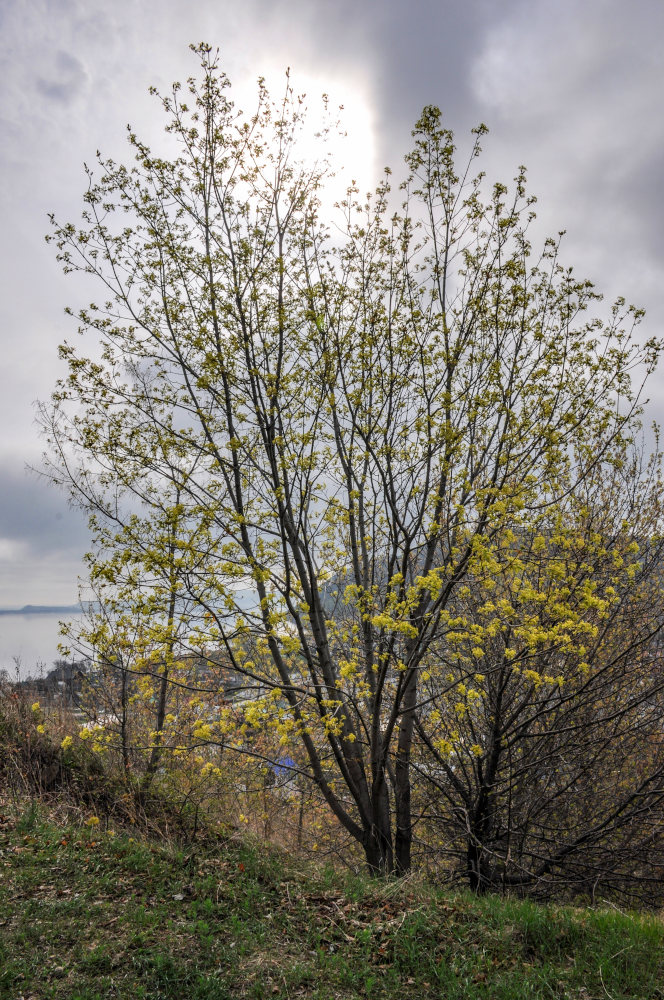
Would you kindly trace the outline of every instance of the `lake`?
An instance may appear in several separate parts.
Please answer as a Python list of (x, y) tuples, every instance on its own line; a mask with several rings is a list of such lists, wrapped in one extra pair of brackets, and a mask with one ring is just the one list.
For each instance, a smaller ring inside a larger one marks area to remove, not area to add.
[(83, 616), (43, 613), (38, 614), (0, 614), (0, 669), (8, 670), (11, 677), (15, 677), (15, 668), (14, 657), (20, 658), (20, 677), (38, 676), (40, 672), (47, 673), (56, 659), (60, 658), (57, 648), (58, 644), (62, 640), (59, 634), (59, 622), (64, 619), (71, 621)]

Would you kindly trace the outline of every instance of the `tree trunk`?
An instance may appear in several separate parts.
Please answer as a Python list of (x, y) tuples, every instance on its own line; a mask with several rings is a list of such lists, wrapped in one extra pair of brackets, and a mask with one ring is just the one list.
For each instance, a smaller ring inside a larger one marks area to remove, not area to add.
[(411, 867), (412, 834), (410, 764), (415, 718), (415, 709), (417, 693), (417, 671), (412, 670), (406, 683), (402, 701), (402, 716), (399, 728), (395, 772), (395, 802), (396, 824), (395, 849), (396, 870), (399, 875), (407, 874)]
[(394, 873), (394, 857), (391, 836), (389, 831), (381, 830), (375, 827), (366, 833), (363, 844), (367, 866), (370, 874), (376, 876), (386, 876)]
[(128, 730), (128, 673), (123, 665), (121, 676), (121, 718), (120, 722), (121, 738), (121, 749), (124, 769), (126, 774), (130, 767), (130, 748)]
[(161, 677), (155, 725), (156, 725), (156, 732), (148, 764), (146, 770), (144, 785), (148, 787), (157, 769), (162, 749), (161, 742), (161, 733), (163, 729), (166, 713), (168, 686), (168, 668), (165, 664), (163, 668), (164, 671)]
[[(156, 772), (162, 750), (162, 732), (166, 714), (169, 677), (169, 661), (173, 654), (175, 644), (174, 635), (174, 627), (176, 584), (177, 583), (173, 569), (175, 554), (175, 545), (172, 539), (169, 545), (169, 556), (171, 572), (169, 583), (170, 587), (170, 593), (168, 613), (168, 633), (169, 637), (167, 645), (168, 658), (164, 661), (160, 685), (155, 725), (156, 734), (145, 775), (144, 785), (146, 792), (149, 787)], [(176, 491), (176, 503), (180, 502), (180, 490)]]
[(494, 804), (491, 789), (498, 757), (497, 751), (492, 757), (473, 812), (469, 818), (469, 826), (467, 853), (467, 875), (470, 888), (478, 894), (483, 894), (492, 888), (493, 881), (492, 866), (489, 859), (491, 855), (486, 851), (486, 845), (492, 844), (495, 827)]
[(490, 872), (487, 864), (482, 846), (474, 837), (468, 840), (467, 853), (467, 875), (469, 886), (473, 892), (479, 895), (486, 893), (490, 887)]

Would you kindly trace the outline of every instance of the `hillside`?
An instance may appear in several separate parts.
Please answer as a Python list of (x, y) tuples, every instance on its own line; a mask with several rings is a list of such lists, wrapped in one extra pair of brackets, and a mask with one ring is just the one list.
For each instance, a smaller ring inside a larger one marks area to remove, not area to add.
[(614, 909), (580, 909), (442, 892), (420, 880), (381, 882), (310, 866), (287, 854), (272, 852), (233, 838), (190, 845), (183, 850), (167, 842), (135, 838), (93, 822), (63, 825), (39, 806), (18, 807), (0, 803), (0, 862), (2, 894), (0, 905), (0, 997), (9, 1000), (140, 998), (147, 1000), (227, 1000), (234, 998), (408, 998), (444, 997), (448, 1000), (572, 1000), (656, 1000), (664, 997), (664, 924), (656, 917), (623, 914)]

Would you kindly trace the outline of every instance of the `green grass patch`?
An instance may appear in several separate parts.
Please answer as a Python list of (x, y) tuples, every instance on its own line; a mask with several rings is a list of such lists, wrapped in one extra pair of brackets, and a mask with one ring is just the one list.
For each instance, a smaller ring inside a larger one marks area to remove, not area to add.
[(35, 806), (0, 823), (0, 999), (103, 1000), (114, 998), (158, 1000), (229, 1000), (233, 998), (314, 998), (320, 1000), (366, 998), (444, 998), (450, 1000), (664, 1000), (664, 926), (658, 916), (535, 904), (516, 900), (445, 893), (415, 880), (383, 883), (300, 865), (296, 859), (238, 842), (177, 847), (103, 832), (97, 827), (61, 827), (45, 820)]

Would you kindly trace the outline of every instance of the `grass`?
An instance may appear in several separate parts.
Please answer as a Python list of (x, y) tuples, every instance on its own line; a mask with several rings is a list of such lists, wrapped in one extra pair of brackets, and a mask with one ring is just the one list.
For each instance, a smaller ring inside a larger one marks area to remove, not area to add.
[(180, 851), (174, 845), (103, 832), (99, 827), (61, 826), (33, 805), (20, 814), (0, 815), (0, 999), (105, 1000), (118, 997), (147, 1000), (225, 1000), (232, 998), (311, 998), (317, 1000), (368, 998), (444, 998), (448, 1000), (627, 1000), (664, 999), (664, 925), (658, 917), (559, 906), (543, 907), (529, 902), (442, 892), (415, 880), (383, 883), (299, 864), (296, 859), (237, 841), (201, 844)]

